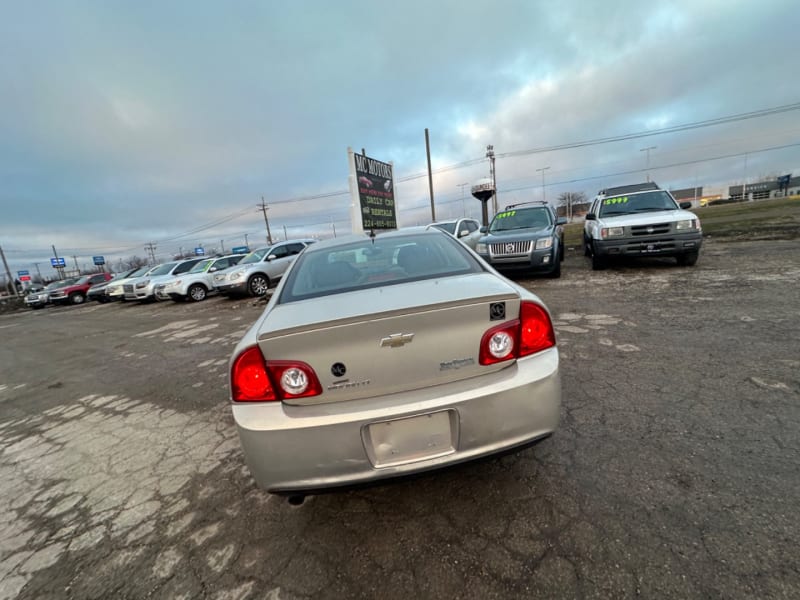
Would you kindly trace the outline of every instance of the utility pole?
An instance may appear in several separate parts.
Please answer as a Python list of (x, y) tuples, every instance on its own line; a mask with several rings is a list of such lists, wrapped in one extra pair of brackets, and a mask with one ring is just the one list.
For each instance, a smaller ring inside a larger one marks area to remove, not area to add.
[(224, 245), (224, 240), (220, 240), (220, 243), (221, 251), (224, 255), (225, 252)]
[(19, 296), (15, 280), (11, 275), (6, 259), (5, 254), (0, 246), (0, 256), (2, 260), (10, 285), (13, 290), (13, 295), (17, 297)]
[(436, 221), (434, 199), (431, 164), (430, 146), (429, 139), (429, 132), (428, 128), (425, 128), (425, 137), (427, 161), (428, 175), (429, 190), (431, 210), (431, 218), (434, 223)]
[(267, 233), (267, 243), (271, 246), (273, 243), (271, 235), (267, 212), (269, 208), (266, 204), (263, 195), (261, 201), (261, 207), (258, 209), (263, 212)]
[(551, 166), (549, 166), (541, 168), (535, 170), (538, 172), (541, 172), (542, 176), (542, 200), (546, 203), (545, 184), (545, 171), (549, 170)]
[(154, 265), (156, 261), (155, 256), (155, 252), (157, 245), (155, 242), (150, 242), (143, 247), (147, 251), (150, 258), (150, 264)]
[(76, 255), (73, 255), (73, 259), (75, 264), (75, 268), (78, 276), (79, 274), (80, 276), (80, 269), (78, 264), (77, 257)]
[(60, 279), (64, 279), (65, 277), (64, 271), (64, 267), (60, 266), (60, 260), (56, 249), (54, 245), (51, 245), (56, 261), (56, 267), (55, 267)]
[(461, 189), (462, 211), (462, 216), (466, 216), (465, 196), (464, 192), (464, 188), (470, 184), (467, 182), (465, 183), (457, 184), (457, 186)]
[(333, 237), (335, 238), (337, 237), (336, 234), (335, 222), (331, 221), (332, 228), (333, 232)]
[(648, 182), (650, 182), (649, 165), (650, 150), (656, 149), (658, 147), (656, 146), (651, 146), (649, 147), (640, 149), (640, 151), (645, 152), (646, 152), (646, 173), (647, 171), (646, 180)]
[(39, 264), (41, 263), (35, 262), (34, 265), (37, 271), (37, 274), (41, 283), (44, 281), (41, 275), (40, 269), (39, 268)]
[(493, 149), (493, 145), (486, 145), (486, 156), (490, 162), (490, 176), (492, 181), (493, 189), (493, 211), (495, 215), (498, 211), (497, 188), (496, 182), (495, 159), (495, 154)]
[(244, 234), (245, 242), (245, 246), (249, 248), (248, 239), (248, 233), (246, 233)]

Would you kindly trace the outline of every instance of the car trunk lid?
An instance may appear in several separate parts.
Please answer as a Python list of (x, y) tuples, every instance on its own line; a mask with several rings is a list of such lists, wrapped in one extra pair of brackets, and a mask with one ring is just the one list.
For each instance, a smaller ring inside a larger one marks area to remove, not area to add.
[(466, 276), (426, 280), (394, 286), (383, 286), (274, 306), (261, 325), (258, 344), (267, 360), (298, 360), (310, 364), (320, 381), (323, 392), (319, 396), (288, 400), (292, 404), (315, 404), (345, 401), (406, 391), (465, 379), (504, 368), (509, 362), (482, 367), (479, 363), (479, 347), (482, 336), (489, 328), (518, 317), (520, 296), (511, 285), (491, 274), (483, 273)]

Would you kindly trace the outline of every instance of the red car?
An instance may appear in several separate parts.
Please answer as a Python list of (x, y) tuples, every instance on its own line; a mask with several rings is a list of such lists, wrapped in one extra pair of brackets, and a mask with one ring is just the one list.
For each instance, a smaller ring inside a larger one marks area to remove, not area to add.
[(86, 275), (81, 277), (74, 283), (68, 286), (57, 289), (50, 296), (50, 301), (57, 304), (80, 304), (84, 302), (88, 291), (90, 287), (96, 284), (110, 280), (113, 277), (108, 273), (98, 273), (100, 274)]

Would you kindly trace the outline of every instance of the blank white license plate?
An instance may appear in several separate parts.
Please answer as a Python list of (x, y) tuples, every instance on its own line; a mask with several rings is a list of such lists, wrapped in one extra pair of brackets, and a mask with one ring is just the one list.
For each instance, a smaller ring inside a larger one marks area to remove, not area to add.
[(387, 467), (444, 456), (455, 451), (454, 423), (458, 423), (454, 411), (446, 410), (400, 419), (369, 424), (364, 432), (364, 442), (371, 461), (375, 467)]

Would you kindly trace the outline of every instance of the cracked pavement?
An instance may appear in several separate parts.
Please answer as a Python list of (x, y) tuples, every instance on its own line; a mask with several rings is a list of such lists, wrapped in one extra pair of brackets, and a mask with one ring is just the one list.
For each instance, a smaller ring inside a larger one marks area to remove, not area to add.
[(542, 297), (554, 315), (562, 357), (562, 426), (552, 438), (524, 451), (382, 486), (311, 497), (299, 508), (257, 490), (243, 462), (227, 401), (227, 360), (234, 344), (263, 307), (215, 297), (199, 304), (103, 305), (58, 308), (0, 316), (0, 599), (13, 598), (475, 598), (546, 597), (583, 598), (797, 598), (800, 594), (800, 524), (796, 516), (800, 487), (800, 241), (726, 243), (710, 240), (695, 268), (677, 268), (671, 260), (625, 263), (594, 273), (574, 250), (565, 262), (562, 280), (520, 280)]

